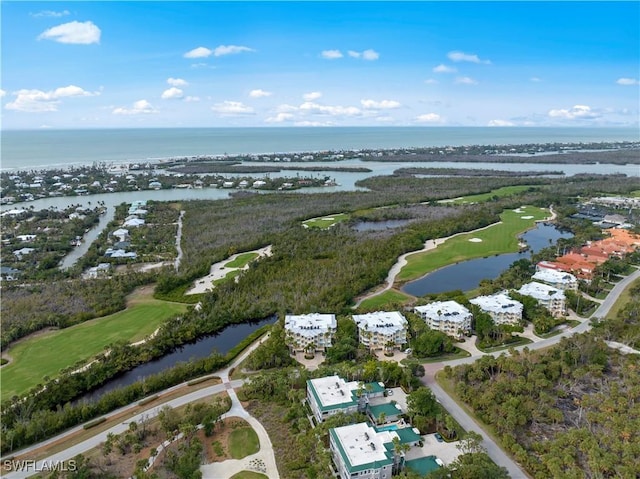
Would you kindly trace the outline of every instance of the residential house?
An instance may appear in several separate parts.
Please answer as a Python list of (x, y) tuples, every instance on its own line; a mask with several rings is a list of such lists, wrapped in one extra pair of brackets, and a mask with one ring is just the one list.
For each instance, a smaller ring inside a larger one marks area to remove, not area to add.
[(523, 285), (518, 291), (520, 294), (532, 297), (541, 305), (547, 309), (553, 317), (563, 317), (566, 311), (565, 300), (565, 296), (563, 291), (548, 285), (534, 281)]
[(132, 218), (125, 221), (122, 226), (129, 227), (137, 227), (142, 226), (146, 223), (144, 219), (136, 218)]
[(504, 324), (515, 325), (519, 324), (522, 319), (523, 307), (522, 303), (512, 299), (504, 292), (488, 296), (481, 296), (471, 299), (470, 303), (477, 305), (483, 311), (489, 314), (496, 325), (500, 325)]
[(358, 328), (359, 341), (368, 348), (374, 350), (400, 348), (407, 343), (407, 329), (408, 323), (406, 319), (400, 312), (396, 311), (388, 312), (379, 311), (377, 312), (355, 315), (352, 316)]
[(467, 308), (454, 301), (446, 301), (442, 302), (438, 301), (422, 306), (418, 306), (413, 309), (426, 323), (432, 329), (437, 330), (454, 337), (461, 337), (463, 334), (471, 329), (472, 314)]
[(22, 260), (23, 256), (25, 256), (31, 254), (36, 249), (32, 248), (25, 248), (27, 247), (14, 251), (13, 253), (16, 257), (18, 260)]
[(124, 242), (129, 240), (130, 239), (129, 235), (129, 231), (126, 229), (120, 228), (112, 232), (112, 236), (116, 237), (117, 238), (119, 242)]
[(286, 315), (284, 327), (285, 329), (289, 346), (293, 351), (298, 351), (302, 352), (311, 349), (314, 351), (323, 351), (332, 346), (332, 340), (335, 334), (337, 326), (336, 318), (334, 314), (328, 314), (313, 313), (301, 315)]

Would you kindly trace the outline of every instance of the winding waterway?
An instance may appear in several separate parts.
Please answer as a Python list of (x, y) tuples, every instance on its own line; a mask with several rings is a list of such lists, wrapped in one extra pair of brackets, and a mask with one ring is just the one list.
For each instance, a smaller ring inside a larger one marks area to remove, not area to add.
[(107, 382), (97, 389), (83, 396), (81, 400), (93, 401), (110, 391), (117, 388), (130, 385), (149, 376), (166, 370), (176, 365), (176, 363), (205, 358), (215, 352), (223, 355), (228, 352), (247, 336), (263, 326), (274, 323), (276, 318), (270, 317), (261, 321), (230, 325), (219, 333), (202, 337), (194, 342), (185, 344), (168, 354), (158, 359), (138, 366)]

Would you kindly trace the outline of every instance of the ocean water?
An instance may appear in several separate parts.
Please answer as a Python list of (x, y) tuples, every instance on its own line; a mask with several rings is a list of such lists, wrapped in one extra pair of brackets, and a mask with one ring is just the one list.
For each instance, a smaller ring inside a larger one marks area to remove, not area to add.
[(79, 165), (89, 165), (95, 162), (115, 163), (185, 156), (239, 154), (260, 154), (369, 149), (387, 149), (409, 147), (559, 143), (622, 141), (640, 141), (640, 132), (633, 128), (510, 128), (464, 127), (330, 127), (326, 128), (190, 128), (148, 129), (18, 130), (1, 131), (0, 167), (3, 171), (21, 169), (43, 169)]

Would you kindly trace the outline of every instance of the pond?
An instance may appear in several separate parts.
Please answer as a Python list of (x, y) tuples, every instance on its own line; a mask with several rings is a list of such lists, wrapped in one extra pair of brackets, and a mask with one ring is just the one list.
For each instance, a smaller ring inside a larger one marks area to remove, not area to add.
[(360, 232), (367, 231), (378, 231), (397, 228), (408, 224), (411, 220), (400, 219), (402, 220), (371, 221), (363, 221), (358, 223), (353, 226), (353, 229)]
[(569, 238), (573, 236), (570, 232), (562, 231), (553, 225), (545, 223), (538, 223), (536, 227), (521, 235), (520, 239), (529, 246), (529, 250), (518, 253), (509, 253), (471, 260), (448, 266), (428, 274), (417, 280), (408, 283), (400, 289), (406, 293), (417, 297), (435, 293), (439, 293), (456, 290), (468, 291), (477, 288), (483, 279), (495, 279), (514, 262), (520, 259), (529, 259), (531, 254), (551, 245), (561, 238)]
[(215, 351), (224, 355), (249, 335), (261, 327), (275, 322), (275, 317), (270, 317), (261, 321), (230, 325), (218, 334), (205, 336), (194, 342), (186, 344), (172, 352), (156, 360), (140, 365), (109, 381), (90, 393), (83, 396), (81, 400), (93, 401), (110, 391), (114, 389), (130, 385), (146, 377), (173, 367), (176, 363), (205, 358)]

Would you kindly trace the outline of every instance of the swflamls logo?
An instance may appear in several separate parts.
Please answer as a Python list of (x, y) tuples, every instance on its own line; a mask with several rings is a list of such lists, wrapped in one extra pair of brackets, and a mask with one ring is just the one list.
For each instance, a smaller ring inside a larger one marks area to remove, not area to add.
[(52, 472), (56, 471), (61, 472), (71, 472), (77, 470), (76, 460), (72, 459), (66, 462), (60, 461), (48, 461), (22, 460), (8, 459), (3, 461), (2, 467), (4, 471), (22, 471), (45, 472)]

